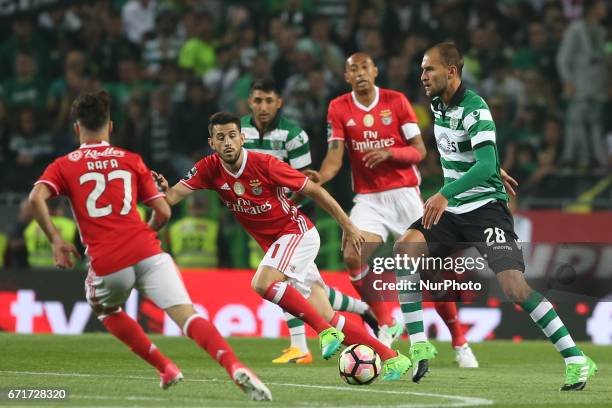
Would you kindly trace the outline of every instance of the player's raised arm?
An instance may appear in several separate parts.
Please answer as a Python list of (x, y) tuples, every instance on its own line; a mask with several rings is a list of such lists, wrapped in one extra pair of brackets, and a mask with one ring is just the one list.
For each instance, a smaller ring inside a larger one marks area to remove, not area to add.
[(301, 191), (301, 193), (313, 199), (317, 205), (324, 209), (328, 213), (338, 222), (343, 231), (342, 250), (348, 244), (352, 245), (359, 254), (360, 252), (362, 243), (365, 242), (365, 239), (360, 231), (350, 220), (346, 214), (337, 202), (326, 190), (316, 183), (312, 182), (311, 180), (307, 180), (306, 184)]
[(64, 241), (56, 227), (53, 223), (50, 215), (48, 206), (46, 201), (53, 196), (52, 192), (48, 186), (42, 182), (34, 186), (29, 196), (29, 203), (32, 209), (33, 216), (51, 243), (53, 250), (56, 266), (63, 269), (73, 267), (73, 261), (69, 254), (72, 254), (79, 259), (80, 255), (73, 245)]

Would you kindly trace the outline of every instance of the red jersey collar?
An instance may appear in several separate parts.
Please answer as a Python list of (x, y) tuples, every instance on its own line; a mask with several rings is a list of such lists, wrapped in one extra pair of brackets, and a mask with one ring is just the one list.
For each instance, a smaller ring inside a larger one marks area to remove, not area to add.
[(357, 99), (354, 91), (351, 92), (351, 94), (353, 101), (358, 108), (364, 111), (368, 112), (372, 110), (377, 104), (379, 100), (379, 89), (376, 85), (375, 88), (375, 97), (371, 104), (369, 106), (365, 106), (360, 103)]

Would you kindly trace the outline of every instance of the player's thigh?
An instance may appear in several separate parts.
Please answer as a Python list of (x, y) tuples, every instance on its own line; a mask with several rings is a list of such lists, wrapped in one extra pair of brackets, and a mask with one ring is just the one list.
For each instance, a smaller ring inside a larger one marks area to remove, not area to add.
[(181, 277), (178, 268), (169, 254), (165, 253), (161, 253), (145, 259), (137, 263), (134, 267), (136, 274), (136, 287), (141, 291), (143, 295), (149, 298), (160, 308), (164, 310), (177, 305), (188, 305), (192, 303)]
[(384, 242), (388, 237), (389, 232), (385, 227), (385, 219), (388, 215), (385, 214), (384, 205), (378, 192), (368, 194), (357, 194), (354, 200), (354, 205), (350, 213), (350, 220), (360, 230), (379, 237), (379, 242)]
[(85, 281), (85, 285), (86, 299), (95, 312), (99, 314), (106, 310), (114, 309), (123, 305), (129, 296), (136, 282), (134, 267), (128, 267), (108, 275), (102, 276), (96, 275), (94, 270), (90, 268)]
[(303, 234), (288, 234), (281, 237), (269, 248), (261, 262), (256, 276), (262, 274), (265, 269), (270, 268), (279, 272), (290, 285), (294, 287), (307, 298), (310, 294), (310, 286), (316, 281), (321, 278), (314, 261), (318, 253), (320, 245), (320, 238), (316, 228), (312, 228)]
[(457, 215), (461, 220), (463, 238), (465, 242), (473, 244), (486, 260), (490, 268), (496, 273), (508, 270), (516, 270), (524, 272), (525, 268), (522, 248), (515, 233), (513, 218), (505, 202), (494, 201), (468, 213)]
[(391, 202), (389, 204), (392, 210), (388, 217), (386, 217), (385, 227), (389, 230), (395, 240), (402, 236), (413, 223), (423, 216), (423, 203), (418, 187), (405, 187), (399, 189), (391, 190), (389, 198)]
[(334, 315), (334, 311), (329, 301), (325, 288), (323, 281), (320, 280), (311, 285), (310, 289), (310, 293), (308, 297), (309, 302), (326, 321), (331, 321)]
[(451, 252), (452, 248), (461, 242), (461, 233), (460, 229), (453, 220), (453, 215), (445, 211), (437, 224), (433, 225), (428, 229), (423, 226), (422, 217), (413, 222), (408, 229), (396, 242), (394, 246), (394, 252), (397, 254), (404, 254), (417, 257), (422, 255), (437, 256), (444, 256)]

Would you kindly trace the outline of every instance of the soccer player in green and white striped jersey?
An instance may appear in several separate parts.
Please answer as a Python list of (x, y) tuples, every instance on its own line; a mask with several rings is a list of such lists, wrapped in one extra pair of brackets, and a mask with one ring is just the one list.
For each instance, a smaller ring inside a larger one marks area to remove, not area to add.
[[(301, 171), (307, 170), (312, 163), (308, 135), (298, 125), (281, 115), (282, 99), (275, 83), (272, 79), (259, 79), (254, 81), (251, 87), (248, 103), (252, 113), (241, 118), (242, 133), (245, 137), (244, 147), (249, 150), (270, 154), (281, 160), (286, 162), (292, 167)], [(312, 355), (307, 347), (304, 322), (285, 312), (285, 318), (289, 328), (291, 343), (290, 347), (284, 350), (281, 356), (273, 360), (274, 363), (288, 363), (307, 364), (312, 362)], [(369, 307), (365, 302), (342, 293), (334, 288), (325, 287), (333, 310), (353, 312), (372, 320), (369, 311)], [(314, 206), (312, 200), (302, 197), (293, 197), (295, 202), (299, 200), (299, 208), (314, 222)], [(376, 327), (376, 323), (369, 322)]]
[[(469, 242), (486, 258), (506, 296), (527, 312), (565, 360), (566, 368), (562, 391), (583, 390), (588, 379), (598, 370), (595, 364), (575, 343), (550, 302), (529, 286), (524, 277), (523, 255), (514, 230), (513, 221), (507, 205), (507, 188), (512, 194), (516, 182), (500, 169), (496, 141), (496, 127), (487, 104), (478, 94), (465, 88), (461, 81), (463, 59), (455, 43), (439, 43), (425, 52), (423, 59), (421, 79), (427, 95), (432, 97), (432, 109), (435, 119), (434, 131), (444, 174), (444, 186), (426, 202), (423, 217), (412, 225), (405, 235), (400, 238), (396, 247), (397, 253), (418, 257), (423, 250), (431, 256), (446, 256), (449, 252), (448, 244)], [(400, 302), (418, 311), (419, 304), (407, 294), (400, 293)], [(413, 280), (419, 270), (402, 270), (397, 272), (400, 279)], [(436, 243), (443, 243), (444, 249)]]

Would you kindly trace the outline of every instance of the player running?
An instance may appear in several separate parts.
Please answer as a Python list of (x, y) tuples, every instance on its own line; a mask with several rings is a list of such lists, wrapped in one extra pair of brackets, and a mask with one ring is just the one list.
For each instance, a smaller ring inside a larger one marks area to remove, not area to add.
[[(307, 173), (316, 181), (324, 183), (334, 178), (342, 166), (345, 147), (348, 153), (352, 172), (355, 205), (350, 212), (350, 218), (366, 237), (367, 246), (362, 256), (348, 248), (344, 253), (344, 260), (348, 268), (353, 284), (365, 300), (372, 291), (363, 283), (369, 271), (369, 265), (361, 260), (368, 260), (379, 245), (386, 241), (390, 234), (396, 239), (402, 235), (411, 224), (423, 214), (423, 206), (418, 187), (421, 178), (416, 165), (425, 157), (426, 152), (416, 120), (416, 116), (407, 98), (402, 93), (374, 86), (378, 71), (371, 58), (366, 53), (355, 53), (348, 58), (345, 65), (345, 78), (352, 88), (352, 92), (342, 95), (331, 102), (328, 109), (328, 151), (319, 171)], [(415, 313), (402, 309), (406, 326), (411, 342), (410, 354), (415, 366), (413, 380), (417, 381), (427, 372), (427, 360), (433, 358), (438, 351), (427, 340), (422, 323), (422, 312), (419, 321), (414, 321)], [(437, 302), (434, 306), (451, 331), (457, 361), (460, 367), (478, 367), (478, 363), (467, 342), (457, 316), (457, 310), (454, 302)], [(381, 327), (379, 339), (388, 345), (402, 334), (403, 326), (393, 320), (388, 302), (368, 301)]]
[[(81, 94), (72, 104), (71, 113), (75, 120), (74, 128), (81, 144), (80, 148), (56, 160), (48, 166), (31, 191), (29, 200), (36, 220), (52, 244), (56, 265), (61, 268), (73, 267), (72, 255), (79, 256), (74, 246), (64, 241), (50, 218), (46, 199), (65, 194), (70, 200), (86, 252), (92, 258), (85, 284), (86, 298), (96, 315), (108, 331), (128, 346), (136, 354), (158, 370), (161, 379), (160, 386), (164, 390), (184, 379), (180, 370), (152, 344), (140, 325), (121, 308), (133, 288), (137, 288), (170, 316), (179, 327), (227, 371), (231, 378), (252, 400), (272, 400), (270, 391), (235, 355), (231, 348), (213, 325), (195, 311), (172, 258), (161, 250), (160, 244), (153, 229), (159, 229), (169, 220), (171, 212), (163, 194), (158, 191), (151, 173), (138, 154), (108, 145), (112, 124), (109, 116), (110, 98), (105, 91)], [(148, 225), (141, 220), (136, 207), (139, 200), (154, 210)]]
[[(438, 44), (426, 51), (421, 64), (422, 72), (421, 79), (427, 95), (433, 98), (431, 107), (435, 117), (435, 134), (444, 174), (444, 187), (426, 202), (423, 217), (415, 222), (399, 240), (395, 248), (397, 253), (420, 257), (422, 253), (442, 257), (448, 255), (453, 244), (471, 242), (487, 260), (506, 296), (527, 312), (563, 357), (566, 365), (563, 391), (582, 390), (588, 380), (597, 370), (595, 363), (581, 351), (572, 338), (550, 302), (528, 285), (524, 277), (524, 264), (522, 250), (517, 241), (512, 218), (507, 206), (508, 196), (504, 187), (509, 177), (500, 169), (496, 143), (496, 128), (489, 109), (485, 101), (473, 91), (466, 89), (461, 80), (463, 61), (461, 54), (454, 43), (445, 42)], [(411, 308), (419, 305), (412, 302), (406, 302), (400, 293), (401, 308)], [(398, 273), (408, 275), (419, 271), (398, 271)]]
[(167, 181), (159, 174), (158, 180), (169, 204), (174, 205), (197, 189), (211, 189), (217, 191), (222, 201), (266, 253), (252, 280), (252, 287), (259, 295), (309, 324), (319, 335), (322, 358), (328, 359), (336, 353), (343, 342), (347, 344), (366, 344), (375, 349), (383, 361), (383, 380), (398, 380), (411, 366), (411, 359), (392, 350), (367, 333), (362, 325), (351, 322), (333, 310), (326, 295), (320, 274), (314, 262), (320, 246), (319, 234), (309, 219), (301, 213), (285, 195), (285, 189), (303, 194), (311, 198), (337, 221), (343, 230), (342, 248), (352, 247), (358, 253), (364, 239), (357, 228), (352, 224), (337, 202), (323, 189), (303, 174), (270, 155), (248, 151), (243, 148), (244, 139), (239, 118), (231, 113), (219, 112), (211, 116), (209, 123), (209, 143), (215, 153), (200, 160), (183, 179), (169, 189)]
[[(245, 142), (244, 146), (247, 150), (270, 154), (278, 159), (286, 162), (292, 167), (302, 172), (309, 169), (312, 162), (310, 152), (309, 137), (305, 131), (280, 113), (283, 102), (274, 79), (258, 79), (252, 82), (248, 103), (252, 113), (241, 118), (242, 131), (245, 137)], [(284, 316), (287, 323), (290, 335), (290, 347), (283, 350), (282, 354), (271, 362), (279, 364), (285, 363), (308, 364), (312, 363), (313, 359), (307, 344), (304, 322), (285, 312)], [(377, 324), (365, 302), (347, 295), (326, 285), (325, 287), (331, 306), (338, 311), (346, 311), (360, 314), (373, 328), (377, 328)], [(293, 195), (292, 201), (299, 203), (298, 207), (311, 221), (315, 221), (315, 207), (313, 201), (306, 197), (297, 197)], [(260, 258), (264, 256), (262, 251)]]

